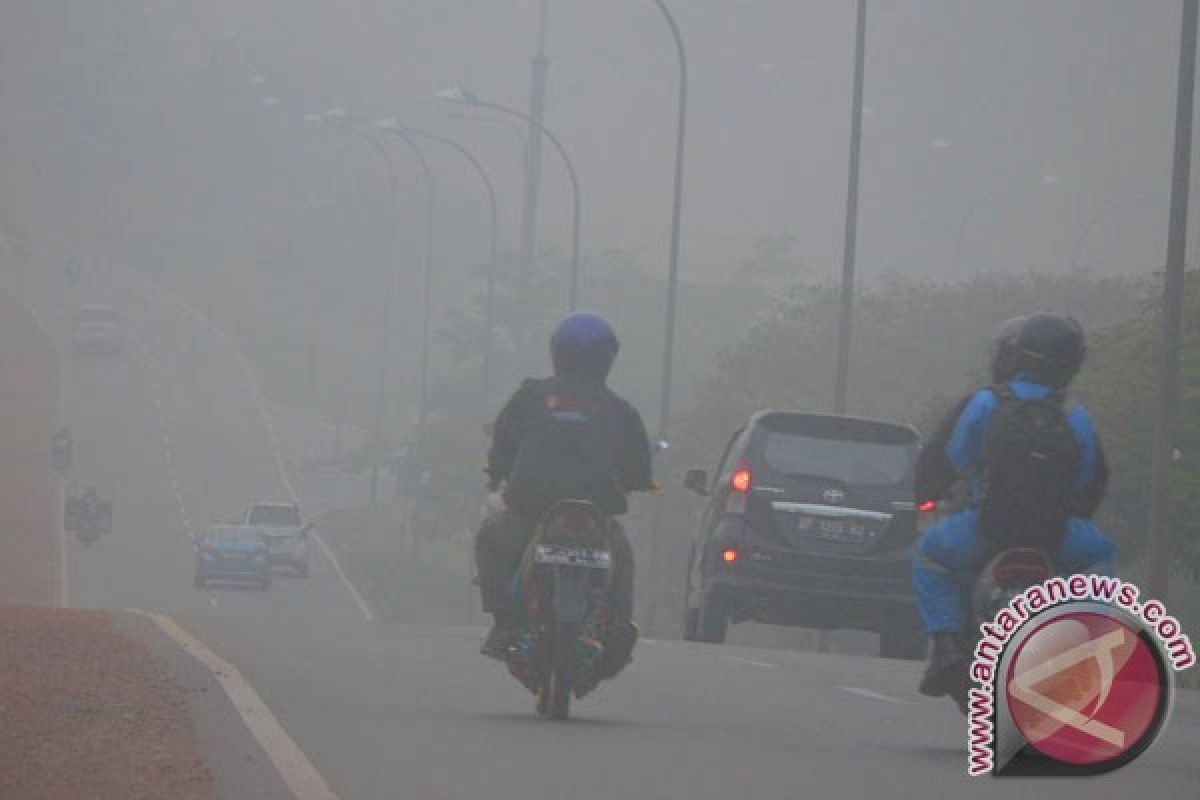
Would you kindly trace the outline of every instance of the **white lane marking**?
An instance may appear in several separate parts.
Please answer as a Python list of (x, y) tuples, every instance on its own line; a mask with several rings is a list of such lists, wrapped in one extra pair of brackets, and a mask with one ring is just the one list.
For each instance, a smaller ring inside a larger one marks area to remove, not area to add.
[[(299, 501), (284, 462), (278, 437), (265, 406), (266, 400), (260, 390), (256, 374), (244, 353), (233, 339), (205, 315), (178, 297), (149, 281), (145, 281), (145, 286), (150, 286), (163, 298), (181, 309), (199, 324), (214, 333), (231, 350), (247, 378), (258, 414), (270, 441), (276, 467), (281, 484), (292, 502), (298, 505)], [(365, 621), (373, 622), (375, 618), (368, 604), (347, 576), (337, 558), (325, 542), (319, 531), (314, 531), (313, 536), (322, 551), (331, 562), (339, 578), (347, 590)], [(143, 284), (134, 276), (135, 287)]]
[(724, 657), (728, 660), (744, 664), (762, 668), (776, 668), (778, 665), (770, 663), (758, 661), (737, 656), (728, 655)]
[(233, 665), (219, 656), (169, 617), (152, 612), (137, 610), (143, 615), (155, 622), (159, 628), (186, 652), (207, 668), (228, 696), (249, 732), (253, 735), (297, 800), (337, 800), (337, 796), (281, 725), (254, 689)]
[(153, 374), (154, 363), (151, 354), (141, 337), (136, 334), (132, 327), (127, 327), (127, 335), (142, 354), (141, 362), (148, 376), (151, 389), (151, 398), (155, 407), (159, 431), (160, 443), (165, 460), (167, 475), (177, 503), (177, 510), (186, 536), (194, 541), (194, 534), (186, 504), (178, 478), (173, 447), (170, 439), (164, 404), (161, 400), (162, 391), (161, 384)]
[(894, 697), (882, 693), (867, 689), (856, 687), (838, 687), (844, 691), (865, 698), (901, 705), (913, 705), (912, 701)]

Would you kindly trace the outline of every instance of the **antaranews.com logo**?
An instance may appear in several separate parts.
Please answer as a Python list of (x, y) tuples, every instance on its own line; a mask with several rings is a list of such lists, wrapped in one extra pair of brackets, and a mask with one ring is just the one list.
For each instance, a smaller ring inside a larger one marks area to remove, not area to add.
[(972, 775), (1093, 775), (1114, 770), (1136, 759), (1154, 742), (1166, 723), (1174, 691), (1173, 673), (1193, 666), (1197, 661), (1190, 640), (1159, 600), (1139, 601), (1139, 587), (1114, 577), (1095, 575), (1056, 577), (1025, 590), (997, 614), (992, 622), (981, 625), (970, 673), (968, 772)]

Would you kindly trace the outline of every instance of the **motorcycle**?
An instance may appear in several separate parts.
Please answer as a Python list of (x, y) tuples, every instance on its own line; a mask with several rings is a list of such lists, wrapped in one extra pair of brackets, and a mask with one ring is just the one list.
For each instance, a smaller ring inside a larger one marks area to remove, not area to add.
[(102, 534), (110, 533), (112, 525), (112, 510), (109, 501), (98, 498), (89, 500), (82, 496), (74, 496), (67, 499), (65, 512), (64, 527), (67, 532), (73, 532), (80, 543), (90, 547)]
[(614, 552), (607, 519), (588, 502), (568, 500), (556, 503), (545, 515), (526, 551), (514, 582), (522, 631), (505, 659), (510, 673), (537, 697), (536, 712), (544, 718), (562, 720), (568, 717), (572, 697), (581, 698), (591, 692), (607, 674), (604, 658), (609, 630), (608, 594), (612, 576)]
[[(962, 635), (961, 648), (966, 657), (961, 676), (950, 693), (958, 708), (965, 716), (968, 712), (971, 660), (982, 634), (979, 626), (992, 621), (1000, 611), (1028, 589), (1049, 579), (1057, 573), (1049, 554), (1037, 549), (1026, 547), (1009, 547), (995, 550), (990, 558), (974, 577), (964, 598), (964, 617), (966, 621)], [(940, 502), (927, 501), (918, 507), (918, 529), (923, 533), (962, 506), (962, 496)]]
[(1056, 571), (1050, 557), (1042, 551), (1034, 548), (1005, 548), (997, 552), (975, 578), (967, 602), (967, 624), (963, 632), (963, 652), (967, 654), (961, 678), (950, 694), (962, 714), (967, 715), (969, 706), (970, 663), (981, 636), (980, 625), (993, 621), (998, 613), (1028, 589), (1053, 577)]

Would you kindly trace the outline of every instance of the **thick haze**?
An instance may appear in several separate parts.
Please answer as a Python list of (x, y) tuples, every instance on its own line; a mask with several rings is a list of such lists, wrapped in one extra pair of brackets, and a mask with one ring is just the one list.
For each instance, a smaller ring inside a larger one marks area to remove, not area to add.
[[(443, 120), (430, 95), (441, 86), (466, 84), (483, 97), (522, 107), (528, 103), (529, 62), (535, 42), (536, 2), (510, 0), (115, 2), (103, 4), (6, 0), (0, 51), (0, 157), (7, 209), (26, 205), (48, 222), (60, 214), (84, 249), (97, 247), (105, 229), (125, 239), (103, 245), (114, 252), (208, 231), (214, 258), (251, 230), (278, 232), (281, 218), (313, 192), (341, 193), (323, 202), (347, 205), (356, 180), (381, 204), (375, 157), (351, 141), (326, 141), (300, 121), (301, 113), (342, 105), (367, 118), (393, 115), (455, 135), (479, 151), (500, 185), (504, 244), (512, 246), (520, 192), (518, 140), (501, 126)], [(1079, 265), (1105, 272), (1147, 272), (1162, 261), (1179, 14), (1176, 3), (915, 1), (870, 4), (859, 253), (862, 270), (948, 277), (968, 268), (1065, 271), (1087, 223), (1102, 214), (1079, 248)], [(799, 256), (816, 275), (828, 275), (840, 262), (854, 4), (779, 0), (681, 0), (673, 4), (689, 49), (692, 78), (684, 248), (686, 275), (722, 278), (761, 235), (794, 235)], [(584, 195), (584, 253), (629, 249), (644, 267), (657, 270), (665, 260), (676, 76), (669, 34), (650, 2), (551, 2), (547, 120), (577, 161)], [(437, 153), (443, 212), (460, 258), (477, 257), (483, 221), (475, 179), (451, 155)], [(546, 150), (541, 242), (566, 249), (569, 214), (565, 177), (553, 151)], [(406, 181), (417, 178), (399, 150), (395, 156)]]

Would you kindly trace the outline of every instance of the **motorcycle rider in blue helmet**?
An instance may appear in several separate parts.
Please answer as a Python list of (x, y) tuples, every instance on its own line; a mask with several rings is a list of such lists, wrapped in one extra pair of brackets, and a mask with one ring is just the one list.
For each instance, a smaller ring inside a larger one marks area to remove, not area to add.
[(952, 481), (966, 482), (966, 508), (947, 517), (921, 536), (913, 550), (912, 567), (919, 612), (934, 645), (919, 690), (930, 697), (950, 694), (969, 657), (962, 647), (963, 589), (996, 548), (1013, 544), (1002, 539), (1012, 533), (981, 530), (981, 512), (987, 500), (991, 453), (999, 448), (989, 434), (995, 420), (1024, 402), (1047, 402), (1057, 405), (1073, 445), (1065, 491), (1060, 493), (1061, 516), (1048, 515), (1062, 523), (1016, 530), (1023, 546), (1038, 546), (1049, 554), (1060, 572), (1071, 573), (1094, 567), (1109, 569), (1117, 553), (1114, 544), (1090, 521), (1107, 487), (1108, 467), (1090, 416), (1082, 406), (1067, 404), (1064, 393), (1084, 361), (1086, 350), (1081, 326), (1072, 318), (1057, 313), (1037, 313), (1021, 321), (1011, 320), (1005, 325), (1018, 330), (1012, 350), (1005, 343), (1012, 330), (996, 331), (993, 354), (994, 385), (974, 393), (952, 414), (952, 423), (943, 425), (917, 461), (917, 501), (940, 500)]
[(616, 516), (628, 512), (627, 494), (654, 489), (650, 444), (639, 412), (605, 384), (620, 347), (611, 324), (592, 312), (574, 312), (559, 323), (549, 343), (554, 375), (546, 378), (525, 380), (500, 412), (494, 424), (487, 464), (489, 513), (477, 533), (474, 547), (483, 609), (494, 616), (494, 624), (481, 649), (484, 654), (502, 660), (518, 634), (511, 581), (541, 516), (558, 500), (574, 499), (590, 501), (610, 522), (614, 549), (613, 575), (609, 601), (614, 630), (621, 631), (613, 663), (614, 672), (627, 662), (637, 634), (632, 622), (634, 565), (632, 548)]

